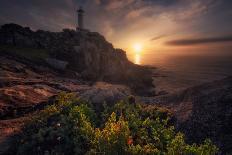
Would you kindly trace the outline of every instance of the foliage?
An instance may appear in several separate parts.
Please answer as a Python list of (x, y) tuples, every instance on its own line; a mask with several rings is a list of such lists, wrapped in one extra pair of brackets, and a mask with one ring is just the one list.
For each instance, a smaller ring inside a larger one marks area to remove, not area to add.
[(32, 61), (35, 62), (41, 63), (44, 62), (45, 59), (49, 57), (49, 52), (44, 49), (27, 48), (17, 47), (5, 45), (0, 45), (0, 52), (7, 52), (5, 53), (10, 54), (18, 56)]
[[(44, 154), (47, 152), (50, 154), (63, 154), (65, 151), (65, 154), (82, 154), (87, 151), (85, 148), (89, 144), (88, 139), (85, 135), (89, 132), (92, 133), (91, 129), (92, 129), (90, 121), (91, 117), (92, 110), (84, 103), (78, 100), (74, 99), (73, 94), (61, 94), (58, 98), (58, 103), (55, 104), (48, 107), (43, 111), (38, 116), (34, 117), (31, 123), (27, 125), (22, 135), (21, 142), (18, 152), (20, 154)], [(80, 105), (76, 105), (76, 101), (78, 101)]]
[(218, 150), (216, 146), (212, 144), (211, 140), (206, 140), (203, 144), (199, 145), (195, 144), (190, 145), (185, 142), (183, 133), (176, 133), (170, 122), (170, 114), (167, 110), (152, 106), (137, 104), (129, 99), (128, 101), (122, 101), (110, 107), (105, 104), (104, 105), (101, 111), (96, 111), (92, 105), (75, 97), (73, 94), (67, 94), (63, 93), (58, 96), (57, 101), (54, 105), (49, 106), (32, 119), (31, 123), (27, 124), (21, 136), (18, 146), (17, 153), (21, 154), (102, 154), (109, 155), (138, 154), (177, 155), (202, 155), (214, 155)]

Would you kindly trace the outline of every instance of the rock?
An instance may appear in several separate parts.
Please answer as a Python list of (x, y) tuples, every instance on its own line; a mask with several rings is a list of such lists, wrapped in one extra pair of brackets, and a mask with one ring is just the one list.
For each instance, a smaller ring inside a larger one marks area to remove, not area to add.
[(6, 24), (2, 26), (0, 30), (0, 44), (15, 45), (22, 47), (33, 47), (35, 46), (34, 42), (33, 38), (34, 40), (32, 32), (28, 27), (24, 28), (16, 24)]
[(203, 141), (204, 139), (209, 138), (219, 147), (222, 154), (231, 153), (232, 149), (232, 129), (231, 131), (232, 123), (232, 76), (227, 78), (223, 79), (193, 87), (179, 92), (168, 95), (164, 95), (159, 97), (147, 98), (142, 98), (141, 102), (158, 105), (170, 109), (173, 113), (177, 120), (176, 125), (177, 129), (185, 133), (187, 140), (191, 143), (193, 142), (198, 143)]
[(51, 58), (47, 58), (46, 61), (52, 68), (64, 71), (67, 67), (68, 63), (69, 62), (59, 60), (57, 59)]
[(79, 93), (79, 96), (83, 99), (91, 102), (95, 104), (101, 104), (105, 102), (109, 104), (112, 104), (124, 99), (126, 99), (131, 93), (128, 88), (124, 87), (126, 86), (118, 85), (114, 85), (103, 82), (97, 82), (97, 83), (87, 90), (82, 93)]
[(102, 81), (120, 84), (125, 84), (131, 88), (134, 92), (140, 95), (148, 95), (150, 96), (155, 94), (153, 85), (152, 80), (152, 73), (150, 68), (146, 67), (139, 66), (132, 63), (127, 59), (126, 52), (121, 49), (117, 49), (113, 48), (112, 44), (106, 41), (105, 38), (98, 33), (94, 32), (74, 31), (75, 30), (64, 29), (63, 32), (51, 32), (39, 30), (35, 32), (27, 28), (14, 24), (6, 24), (1, 27), (0, 32), (0, 45), (4, 45), (18, 47), (37, 49), (43, 49), (49, 53), (50, 57), (46, 59), (46, 62), (50, 64), (53, 68), (57, 69), (66, 70), (70, 70), (74, 72), (78, 72), (79, 75), (86, 80), (97, 81)]
[[(78, 96), (91, 102), (95, 104), (106, 102), (111, 104), (119, 101), (127, 97), (131, 92), (126, 86), (110, 84), (105, 82), (97, 82), (91, 85), (87, 83), (77, 79), (73, 79), (61, 77), (59, 73), (54, 73), (48, 70), (43, 70), (35, 68), (32, 68), (26, 64), (17, 61), (12, 58), (6, 58), (0, 55), (0, 120), (2, 119), (13, 118), (21, 116), (28, 113), (31, 113), (36, 110), (39, 110), (49, 104), (51, 100), (61, 92), (72, 92), (78, 94)], [(79, 77), (76, 74), (75, 77)]]
[(0, 106), (1, 111), (0, 116), (0, 118), (3, 117), (13, 116), (16, 115), (22, 111), (26, 111), (26, 110), (38, 105), (49, 100), (49, 98), (53, 96), (58, 93), (58, 91), (48, 86), (44, 85), (33, 85), (29, 86), (23, 85), (17, 85), (15, 86), (0, 88), (0, 95), (2, 102)]
[[(0, 154), (7, 150), (7, 145), (11, 138), (10, 137), (16, 133), (14, 129), (17, 125), (17, 131), (20, 130), (21, 124), (25, 122), (19, 118), (25, 117), (28, 118), (31, 114), (42, 109), (46, 106), (53, 103), (54, 98), (61, 92), (70, 92), (78, 94), (82, 98), (90, 101), (97, 105), (104, 102), (111, 104), (126, 98), (131, 92), (129, 88), (120, 84), (128, 85), (133, 91), (133, 93), (138, 93), (144, 95), (153, 94), (152, 75), (151, 71), (147, 68), (133, 64), (127, 59), (125, 51), (113, 48), (112, 44), (106, 41), (104, 37), (95, 32), (84, 32), (65, 29), (63, 32), (34, 31), (15, 24), (7, 24), (0, 27), (0, 126), (5, 125), (0, 130), (0, 145)], [(62, 70), (62, 73), (56, 70)], [(5, 136), (8, 131), (9, 135)], [(47, 67), (49, 63), (51, 67)], [(95, 82), (97, 81), (105, 81), (103, 82)]]
[(168, 94), (168, 92), (164, 90), (162, 90), (158, 92), (157, 95), (157, 96), (166, 95)]

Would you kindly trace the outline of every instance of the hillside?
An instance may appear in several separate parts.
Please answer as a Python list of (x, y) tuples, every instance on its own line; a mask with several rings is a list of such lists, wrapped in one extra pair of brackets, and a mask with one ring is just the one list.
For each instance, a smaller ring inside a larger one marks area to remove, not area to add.
[(140, 95), (155, 95), (154, 88), (152, 82), (152, 72), (146, 67), (139, 66), (132, 63), (127, 59), (125, 51), (113, 48), (112, 44), (106, 41), (104, 37), (95, 32), (81, 31), (77, 31), (66, 29), (61, 32), (50, 32), (41, 30), (35, 31), (30, 30), (30, 28), (21, 26), (14, 24), (7, 24), (0, 27), (0, 46), (1, 53), (5, 52), (6, 53), (20, 56), (30, 61), (32, 66), (47, 66), (61, 72), (65, 76), (73, 78), (81, 77), (82, 79), (94, 82), (97, 81), (103, 81), (120, 84), (126, 84), (136, 93)]
[(83, 31), (65, 30), (63, 32), (33, 31), (27, 28), (14, 24), (7, 24), (0, 27), (0, 134), (0, 153), (8, 148), (11, 140), (11, 136), (17, 133), (26, 121), (30, 115), (37, 111), (41, 110), (48, 105), (53, 103), (55, 97), (61, 92), (73, 92), (85, 100), (89, 100), (96, 104), (106, 102), (112, 104), (126, 97), (131, 94), (150, 95), (154, 95), (154, 87), (152, 84), (152, 77), (150, 69), (133, 64), (128, 60), (124, 51), (119, 49), (114, 49), (112, 45), (105, 40), (99, 33)]
[(223, 153), (227, 152), (231, 153), (232, 149), (232, 139), (231, 141), (232, 133), (231, 129), (232, 125), (231, 123), (232, 121), (232, 76), (224, 79), (204, 84), (187, 89), (180, 92), (175, 93), (158, 97), (146, 97), (141, 99), (141, 102), (158, 105), (167, 108), (171, 110), (177, 120), (176, 125), (177, 129), (185, 133), (189, 142), (200, 142), (208, 137), (214, 141), (221, 149)]

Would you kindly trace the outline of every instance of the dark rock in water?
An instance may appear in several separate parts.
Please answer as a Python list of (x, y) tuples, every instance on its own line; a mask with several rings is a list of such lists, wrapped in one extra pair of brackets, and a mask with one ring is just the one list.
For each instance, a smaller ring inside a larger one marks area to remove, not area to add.
[(85, 79), (93, 81), (104, 81), (116, 83), (125, 84), (129, 86), (136, 93), (140, 95), (155, 95), (154, 88), (152, 82), (152, 73), (150, 67), (144, 67), (136, 65), (132, 63), (127, 59), (125, 51), (118, 49), (113, 48), (112, 44), (106, 41), (104, 37), (99, 34), (95, 32), (76, 31), (67, 29), (64, 29), (63, 32), (51, 32), (39, 30), (35, 32), (29, 29), (30, 28), (25, 28), (15, 24), (6, 24), (1, 27), (0, 32), (0, 45), (6, 45), (10, 46), (27, 48), (40, 49), (44, 49), (48, 51), (50, 58), (54, 58), (59, 61), (63, 61), (68, 63), (67, 68), (69, 70), (75, 71)]

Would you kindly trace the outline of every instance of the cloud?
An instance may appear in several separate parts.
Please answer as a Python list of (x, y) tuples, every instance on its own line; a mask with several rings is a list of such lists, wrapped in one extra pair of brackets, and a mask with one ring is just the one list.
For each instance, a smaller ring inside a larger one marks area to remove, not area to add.
[(125, 17), (126, 19), (130, 20), (131, 19), (135, 19), (141, 17), (144, 13), (148, 12), (149, 7), (148, 9), (147, 7), (142, 7), (142, 8), (134, 10), (131, 10), (130, 13), (129, 11)]
[[(172, 20), (173, 18), (182, 17), (182, 13), (186, 19), (186, 16), (193, 15), (198, 11), (202, 11), (202, 9), (198, 10), (199, 6), (205, 6), (206, 1), (214, 1), (212, 0), (195, 0), (186, 2), (186, 0), (109, 0), (49, 0), (51, 1), (44, 0), (35, 0), (31, 1), (25, 0), (1, 0), (0, 5), (0, 16), (3, 20), (0, 22), (15, 22), (21, 24), (30, 26), (35, 28), (46, 29), (56, 31), (61, 29), (65, 25), (73, 25), (72, 28), (75, 28), (76, 24), (76, 19), (75, 10), (78, 6), (82, 5), (86, 12), (86, 16), (89, 19), (85, 21), (86, 26), (90, 25), (94, 27), (87, 27), (96, 31), (104, 31), (104, 27), (100, 24), (105, 21), (110, 22), (110, 24), (115, 31), (119, 30), (122, 31), (122, 27), (125, 29), (129, 27), (134, 24), (139, 25), (138, 23), (144, 23), (144, 19), (147, 18), (152, 21), (156, 22), (156, 20), (159, 16), (164, 15), (168, 17)], [(196, 10), (191, 13), (186, 12), (193, 9)], [(9, 12), (8, 8), (12, 8)], [(199, 5), (192, 5), (196, 3)]]
[(124, 7), (129, 5), (133, 3), (135, 1), (133, 0), (112, 0), (110, 1), (109, 1), (108, 5), (106, 7), (107, 10), (110, 11), (116, 9), (124, 8)]
[[(19, 0), (1, 0), (0, 5), (0, 16), (4, 16), (4, 21), (1, 21), (1, 23), (9, 23), (13, 22), (25, 26), (29, 26), (33, 29), (42, 29), (54, 31), (59, 31), (66, 27), (63, 26), (70, 26), (67, 28), (75, 28), (75, 12), (76, 8), (74, 8), (73, 1), (71, 0), (52, 0), (48, 1), (44, 0), (32, 0), (34, 1), (23, 0), (17, 1)], [(8, 9), (11, 8), (10, 10)]]
[(166, 37), (166, 35), (162, 35), (154, 37), (150, 40), (153, 41), (158, 40), (162, 38)]
[(177, 46), (181, 46), (196, 45), (201, 44), (216, 43), (231, 42), (232, 40), (232, 35), (230, 36), (224, 36), (218, 37), (204, 38), (188, 39), (186, 39), (174, 40), (166, 42), (167, 45)]
[[(48, 0), (0, 0), (0, 24), (3, 24), (11, 22), (17, 23), (24, 26), (28, 26), (35, 30), (37, 29), (41, 29), (53, 31), (60, 31), (64, 28), (75, 28), (77, 24), (77, 20), (76, 9), (81, 5), (85, 11), (84, 26), (91, 31), (96, 31), (102, 34), (109, 40), (119, 45), (124, 43), (126, 47), (130, 41), (135, 39), (142, 40), (157, 40), (166, 37), (159, 34), (170, 34), (168, 35), (179, 34), (183, 36), (186, 34), (206, 32), (214, 34), (220, 32), (226, 33), (231, 31), (230, 27), (232, 26), (231, 13), (231, 2), (227, 0), (147, 0)], [(216, 11), (215, 11), (216, 2), (219, 3), (219, 2), (224, 4)], [(157, 37), (151, 38), (151, 34)]]

